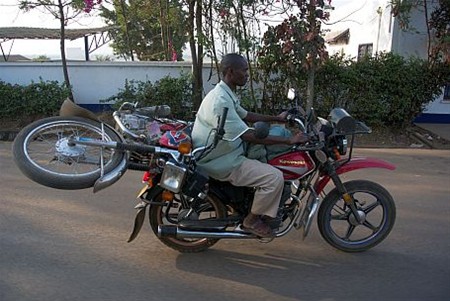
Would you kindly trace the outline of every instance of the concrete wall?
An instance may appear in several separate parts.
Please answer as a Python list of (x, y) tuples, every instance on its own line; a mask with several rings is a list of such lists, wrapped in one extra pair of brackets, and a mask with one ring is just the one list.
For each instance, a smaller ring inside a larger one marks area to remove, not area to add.
[[(68, 67), (69, 75), (75, 100), (77, 103), (88, 106), (98, 104), (100, 100), (105, 99), (116, 94), (124, 87), (126, 79), (130, 80), (149, 81), (154, 82), (166, 76), (177, 77), (183, 72), (186, 73), (191, 73), (191, 64), (183, 62), (69, 62)], [(27, 85), (33, 81), (48, 80), (55, 80), (62, 83), (64, 81), (61, 62), (6, 62), (0, 64), (0, 80), (12, 84)], [(217, 82), (217, 73), (214, 71), (210, 79), (211, 68), (206, 67), (203, 69), (204, 87), (205, 94), (212, 89)]]
[[(110, 97), (116, 94), (124, 87), (126, 79), (144, 81), (148, 80), (153, 82), (165, 76), (169, 75), (173, 77), (177, 77), (183, 72), (187, 73), (191, 71), (191, 64), (183, 62), (69, 62), (69, 74), (73, 90), (75, 101), (80, 104), (92, 110), (96, 111), (101, 109), (99, 101)], [(55, 80), (62, 83), (63, 79), (62, 67), (60, 62), (0, 62), (0, 80), (12, 84), (27, 85), (33, 81), (48, 80)], [(444, 100), (442, 95), (437, 99), (428, 105), (424, 112), (426, 116), (418, 121), (429, 122), (435, 121), (449, 123), (450, 121), (450, 101)], [(211, 71), (211, 67), (204, 67), (203, 71), (204, 87), (204, 94), (210, 91), (218, 81), (216, 71)]]

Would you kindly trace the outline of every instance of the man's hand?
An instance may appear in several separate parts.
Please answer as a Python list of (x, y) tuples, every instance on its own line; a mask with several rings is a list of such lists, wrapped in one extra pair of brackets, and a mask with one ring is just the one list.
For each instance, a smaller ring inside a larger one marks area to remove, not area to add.
[(290, 144), (302, 144), (307, 142), (308, 140), (309, 142), (309, 138), (305, 133), (299, 132), (298, 133), (290, 137)]
[(281, 113), (277, 116), (279, 118), (279, 122), (286, 122), (287, 120), (288, 115), (289, 115), (288, 111), (285, 111)]

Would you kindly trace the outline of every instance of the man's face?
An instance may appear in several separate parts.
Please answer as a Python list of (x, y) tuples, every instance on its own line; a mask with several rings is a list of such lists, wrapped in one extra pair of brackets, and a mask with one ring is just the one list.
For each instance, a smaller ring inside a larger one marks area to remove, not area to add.
[(248, 70), (248, 64), (246, 60), (242, 60), (236, 67), (232, 68), (232, 71), (233, 81), (236, 86), (243, 86), (246, 84), (249, 77)]

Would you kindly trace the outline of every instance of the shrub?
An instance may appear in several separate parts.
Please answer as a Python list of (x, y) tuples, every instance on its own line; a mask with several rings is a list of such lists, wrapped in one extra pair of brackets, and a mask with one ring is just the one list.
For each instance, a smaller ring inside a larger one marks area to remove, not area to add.
[(124, 88), (118, 94), (100, 102), (114, 102), (113, 107), (117, 108), (124, 102), (138, 102), (140, 107), (159, 105), (170, 105), (172, 114), (176, 118), (186, 120), (191, 120), (193, 117), (191, 77), (186, 74), (181, 74), (181, 76), (177, 78), (167, 76), (153, 83), (149, 81), (126, 80)]
[(356, 117), (372, 125), (380, 126), (401, 127), (409, 125), (417, 115), (423, 111), (424, 107), (442, 93), (442, 88), (448, 79), (448, 72), (443, 66), (435, 65), (429, 65), (426, 61), (415, 58), (407, 60), (398, 55), (390, 53), (383, 53), (376, 57), (363, 59), (357, 62), (347, 61), (341, 57), (331, 58), (324, 67), (317, 73), (316, 88), (316, 94), (320, 102), (318, 103), (322, 111), (327, 111), (335, 106), (341, 106), (345, 108)]
[[(364, 121), (372, 126), (403, 127), (411, 124), (415, 117), (422, 112), (426, 105), (431, 102), (442, 93), (442, 88), (446, 82), (450, 82), (450, 68), (442, 64), (429, 64), (423, 60), (412, 58), (407, 60), (398, 55), (390, 53), (383, 53), (373, 58), (368, 57), (359, 61), (354, 61), (341, 55), (337, 55), (328, 59), (315, 74), (315, 94), (314, 107), (320, 116), (325, 116), (333, 107), (343, 107), (356, 118)], [(306, 99), (306, 86), (298, 87), (302, 99)], [(286, 90), (286, 81), (280, 79), (279, 84), (285, 85), (277, 90)], [(298, 78), (306, 78), (306, 74), (298, 74)], [(277, 84), (277, 80), (270, 80), (271, 85)], [(262, 107), (272, 107), (271, 103)], [(292, 79), (288, 82), (300, 82)]]
[(57, 113), (62, 103), (69, 95), (69, 90), (62, 84), (60, 84), (56, 81), (44, 81), (40, 80), (40, 82), (33, 82), (27, 86), (14, 85), (0, 81), (0, 118), (6, 118), (18, 120), (26, 117), (41, 116), (50, 116)]

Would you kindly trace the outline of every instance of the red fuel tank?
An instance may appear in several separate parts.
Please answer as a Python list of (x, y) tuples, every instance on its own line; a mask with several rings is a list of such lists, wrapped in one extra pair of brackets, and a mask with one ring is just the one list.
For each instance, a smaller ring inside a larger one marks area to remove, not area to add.
[(292, 152), (285, 154), (281, 155), (269, 160), (269, 164), (279, 169), (283, 172), (284, 178), (286, 180), (292, 180), (300, 178), (306, 174), (310, 171), (314, 169), (315, 165), (313, 160), (307, 153), (297, 152)]

